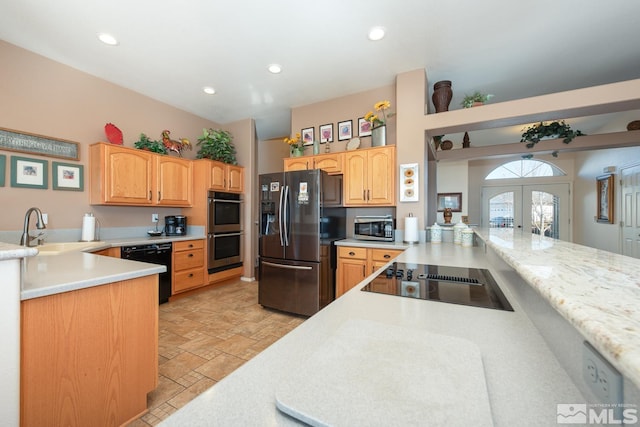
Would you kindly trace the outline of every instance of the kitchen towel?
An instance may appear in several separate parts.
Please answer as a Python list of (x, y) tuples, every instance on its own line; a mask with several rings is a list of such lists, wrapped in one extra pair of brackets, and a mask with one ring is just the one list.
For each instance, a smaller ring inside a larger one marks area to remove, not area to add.
[(410, 217), (405, 217), (404, 238), (404, 242), (410, 243), (419, 242), (418, 227), (418, 218), (413, 216), (408, 216)]
[(90, 213), (88, 213), (83, 216), (82, 233), (81, 241), (95, 241), (95, 224), (96, 218)]

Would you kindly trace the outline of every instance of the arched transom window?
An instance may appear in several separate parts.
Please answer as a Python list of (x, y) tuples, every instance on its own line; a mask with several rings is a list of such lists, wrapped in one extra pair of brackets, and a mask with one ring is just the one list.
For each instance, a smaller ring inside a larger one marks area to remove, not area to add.
[(564, 176), (567, 174), (553, 164), (538, 160), (523, 159), (509, 162), (502, 165), (496, 168), (487, 175), (486, 180), (508, 179), (519, 178), (548, 177), (553, 176)]

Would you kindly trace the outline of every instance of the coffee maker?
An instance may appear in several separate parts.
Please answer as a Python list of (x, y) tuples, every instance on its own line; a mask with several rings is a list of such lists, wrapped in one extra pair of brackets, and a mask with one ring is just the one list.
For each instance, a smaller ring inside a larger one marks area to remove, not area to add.
[(187, 231), (187, 221), (186, 216), (180, 215), (174, 216), (165, 216), (165, 236), (181, 236), (186, 235)]

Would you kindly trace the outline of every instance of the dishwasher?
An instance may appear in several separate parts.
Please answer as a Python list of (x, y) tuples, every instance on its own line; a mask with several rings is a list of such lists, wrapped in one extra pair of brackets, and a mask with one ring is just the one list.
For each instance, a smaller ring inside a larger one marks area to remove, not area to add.
[(162, 265), (166, 266), (167, 271), (158, 275), (159, 283), (159, 304), (168, 302), (171, 292), (171, 275), (172, 253), (172, 242), (167, 243), (153, 244), (149, 244), (133, 246), (127, 246), (121, 247), (121, 258), (124, 259)]

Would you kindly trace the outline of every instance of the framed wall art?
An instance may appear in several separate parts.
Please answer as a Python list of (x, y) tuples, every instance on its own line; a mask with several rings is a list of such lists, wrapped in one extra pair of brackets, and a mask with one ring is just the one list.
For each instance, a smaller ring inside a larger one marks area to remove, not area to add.
[(13, 151), (45, 156), (62, 158), (72, 160), (79, 160), (80, 156), (80, 149), (78, 143), (71, 141), (13, 130), (4, 128), (0, 128), (0, 148)]
[(370, 136), (372, 132), (372, 127), (370, 122), (366, 120), (365, 121), (364, 117), (358, 119), (358, 122), (359, 136)]
[(352, 138), (352, 120), (345, 120), (347, 121), (342, 121), (338, 123), (338, 140), (340, 141), (344, 140), (348, 140)]
[(322, 125), (319, 127), (320, 139), (320, 143), (333, 142), (333, 124), (324, 124), (326, 125)]
[(614, 174), (608, 174), (597, 177), (596, 187), (597, 189), (596, 193), (597, 197), (597, 222), (602, 223), (608, 223), (613, 224), (614, 220), (613, 201)]
[(462, 193), (437, 193), (437, 202), (438, 212), (443, 212), (445, 208), (451, 208), (452, 212), (462, 212)]
[(17, 187), (43, 189), (48, 189), (48, 162), (44, 160), (40, 160), (16, 156), (11, 156), (11, 187)]
[(52, 162), (52, 186), (54, 190), (80, 191), (84, 191), (83, 167), (82, 165), (62, 163), (58, 162)]
[(419, 180), (418, 171), (419, 163), (414, 163), (410, 164), (404, 164), (400, 165), (400, 202), (415, 202), (419, 201), (419, 195), (418, 184)]
[(302, 129), (301, 134), (301, 139), (303, 143), (303, 145), (312, 145), (314, 140), (314, 127), (312, 127), (308, 128)]

